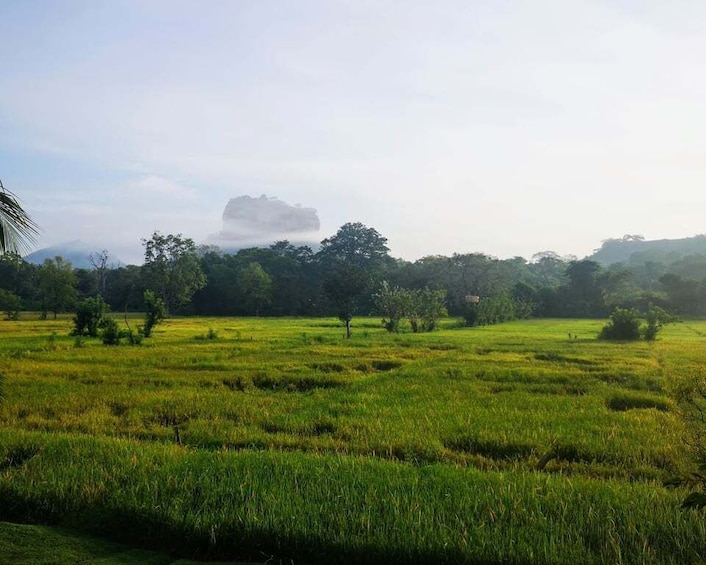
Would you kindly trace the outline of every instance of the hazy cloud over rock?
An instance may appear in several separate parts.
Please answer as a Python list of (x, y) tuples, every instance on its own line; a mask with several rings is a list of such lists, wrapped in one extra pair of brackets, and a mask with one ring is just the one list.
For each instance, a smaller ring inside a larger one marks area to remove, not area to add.
[(299, 205), (292, 206), (276, 198), (263, 195), (258, 198), (243, 195), (229, 200), (223, 213), (223, 230), (209, 238), (209, 243), (213, 243), (225, 249), (267, 245), (279, 240), (287, 240), (296, 244), (316, 244), (319, 239), (320, 222), (315, 209), (303, 207)]

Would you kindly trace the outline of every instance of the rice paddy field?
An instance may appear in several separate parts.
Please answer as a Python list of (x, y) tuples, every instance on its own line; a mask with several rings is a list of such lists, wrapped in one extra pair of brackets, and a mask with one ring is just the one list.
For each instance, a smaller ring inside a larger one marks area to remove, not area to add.
[(176, 318), (167, 321), (139, 346), (105, 346), (98, 340), (70, 338), (70, 318), (40, 321), (29, 319), (0, 322), (0, 371), (4, 376), (4, 399), (0, 405), (0, 522), (52, 525), (180, 558), (281, 563), (367, 562), (373, 563), (706, 563), (706, 521), (703, 514), (679, 508), (687, 492), (663, 487), (664, 480), (692, 469), (684, 428), (671, 394), (685, 380), (703, 376), (706, 369), (706, 321), (668, 325), (655, 343), (606, 343), (595, 338), (603, 322), (582, 320), (530, 320), (480, 328), (463, 328), (450, 320), (437, 332), (386, 334), (377, 319), (354, 318), (352, 339), (345, 341), (340, 323), (331, 319)]

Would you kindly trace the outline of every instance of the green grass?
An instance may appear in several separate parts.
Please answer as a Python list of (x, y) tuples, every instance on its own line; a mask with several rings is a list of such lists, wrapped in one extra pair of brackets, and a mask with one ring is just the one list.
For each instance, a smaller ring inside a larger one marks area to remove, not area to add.
[[(190, 565), (209, 565), (205, 562), (196, 562), (184, 559), (175, 560), (166, 555), (144, 550), (134, 549), (98, 538), (61, 528), (0, 522), (0, 548), (2, 548), (1, 562), (16, 565), (78, 564), (95, 565)], [(235, 561), (228, 564), (237, 565)], [(219, 564), (225, 565), (226, 561)]]
[(706, 362), (703, 321), (667, 326), (656, 343), (613, 344), (595, 340), (601, 321), (535, 320), (482, 328), (460, 328), (450, 321), (433, 334), (386, 334), (377, 320), (359, 319), (349, 342), (333, 319), (170, 319), (140, 346), (106, 347), (92, 339), (75, 348), (67, 320), (0, 323), (0, 355), (6, 398), (0, 406), (0, 519), (37, 523), (47, 521), (142, 547), (200, 558), (264, 560), (268, 557), (319, 562), (364, 560), (377, 563), (435, 560), (439, 562), (691, 562), (706, 559), (706, 529), (702, 516), (678, 509), (683, 492), (663, 489), (661, 481), (690, 467), (679, 418), (668, 392), (683, 380), (703, 373)]

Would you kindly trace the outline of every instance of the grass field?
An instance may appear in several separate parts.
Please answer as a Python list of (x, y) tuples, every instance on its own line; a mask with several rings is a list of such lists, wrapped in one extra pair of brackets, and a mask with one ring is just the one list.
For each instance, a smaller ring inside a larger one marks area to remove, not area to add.
[(447, 326), (432, 334), (386, 334), (376, 319), (355, 319), (353, 339), (344, 341), (342, 326), (329, 319), (185, 319), (167, 320), (140, 346), (106, 347), (98, 341), (69, 338), (70, 320), (0, 322), (0, 370), (5, 376), (5, 400), (0, 406), (0, 520), (56, 524), (180, 557), (316, 563), (332, 562), (565, 563), (690, 563), (706, 560), (706, 524), (702, 515), (678, 508), (684, 491), (663, 489), (662, 480), (689, 468), (688, 453), (670, 389), (706, 370), (706, 322), (668, 325), (655, 344), (597, 342), (600, 321), (532, 320), (482, 328)]

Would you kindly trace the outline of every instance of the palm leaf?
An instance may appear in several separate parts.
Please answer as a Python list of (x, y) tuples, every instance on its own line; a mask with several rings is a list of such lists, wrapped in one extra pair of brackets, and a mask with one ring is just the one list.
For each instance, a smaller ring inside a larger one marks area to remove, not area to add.
[(29, 251), (35, 239), (39, 232), (38, 227), (28, 214), (24, 211), (15, 195), (4, 187), (0, 180), (0, 253), (11, 252), (15, 252), (20, 253)]

